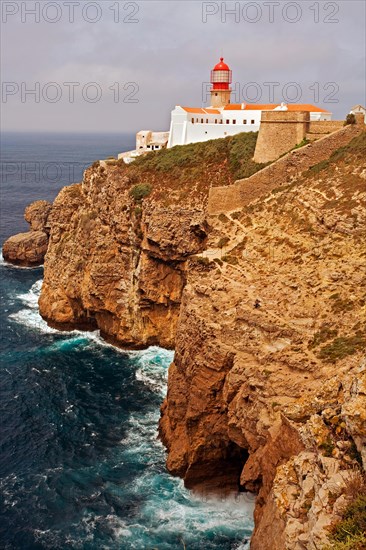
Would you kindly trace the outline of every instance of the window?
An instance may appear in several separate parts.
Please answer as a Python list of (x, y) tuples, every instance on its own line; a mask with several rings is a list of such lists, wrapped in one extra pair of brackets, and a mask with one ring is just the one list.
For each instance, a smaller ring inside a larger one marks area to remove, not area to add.
[(194, 125), (194, 118), (192, 118), (191, 121)]
[(215, 119), (215, 124), (217, 124), (217, 119)]
[(229, 124), (230, 122), (230, 121), (228, 118), (226, 121), (226, 124)]
[(245, 118), (243, 121), (244, 126), (245, 125), (247, 124), (247, 120)]
[(223, 124), (223, 120), (221, 118), (220, 123), (221, 124)]
[(215, 93), (216, 98), (218, 95), (218, 93)]
[(251, 122), (251, 124), (255, 124), (255, 120), (252, 119)]
[(205, 122), (204, 121), (203, 117), (201, 120), (201, 123)]
[(236, 120), (235, 119), (231, 122), (234, 124), (236, 124)]
[(196, 120), (197, 124), (199, 121), (199, 119), (197, 117)]
[(146, 147), (150, 149), (150, 145), (146, 145), (148, 146)]

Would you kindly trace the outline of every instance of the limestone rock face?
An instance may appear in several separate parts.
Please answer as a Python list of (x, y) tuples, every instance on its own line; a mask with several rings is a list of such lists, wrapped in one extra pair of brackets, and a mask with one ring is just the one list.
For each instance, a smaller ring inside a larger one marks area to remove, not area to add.
[(22, 266), (35, 266), (43, 264), (44, 258), (47, 251), (48, 243), (48, 235), (42, 231), (31, 231), (24, 233), (18, 234), (9, 238), (3, 245), (3, 257), (7, 262)]
[(31, 231), (10, 237), (3, 245), (3, 257), (7, 262), (22, 266), (35, 266), (43, 264), (48, 245), (48, 238), (49, 228), (48, 219), (51, 213), (52, 205), (47, 201), (41, 200), (31, 203), (25, 210), (24, 217), (31, 227)]
[(126, 347), (142, 347), (147, 345), (158, 344), (169, 348), (173, 348), (182, 292), (185, 282), (187, 257), (203, 249), (207, 230), (205, 225), (203, 213), (192, 208), (163, 208), (152, 199), (140, 204), (135, 202), (129, 193), (133, 182), (116, 167), (97, 166), (86, 171), (83, 182), (63, 189), (55, 200), (50, 217), (50, 244), (45, 265), (44, 282), (40, 299), (40, 312), (49, 323), (63, 328), (88, 326), (99, 327), (104, 337), (110, 341)]
[[(131, 196), (137, 170), (115, 165), (95, 165), (85, 172), (83, 182), (63, 189), (54, 202), (47, 221), (50, 233), (40, 305), (41, 314), (50, 324), (63, 328), (99, 327), (105, 338), (124, 347), (140, 347), (156, 344), (175, 349), (175, 358), (169, 370), (168, 391), (161, 410), (160, 437), (168, 449), (167, 466), (172, 474), (182, 476), (187, 486), (212, 490), (239, 488), (256, 492), (255, 530), (251, 543), (252, 550), (315, 550), (326, 544), (329, 525), (337, 518), (347, 498), (347, 483), (358, 463), (365, 460), (365, 375), (364, 352), (366, 345), (365, 307), (364, 236), (366, 226), (364, 144), (359, 138), (355, 145), (344, 147), (326, 163), (270, 187), (272, 191), (240, 209), (214, 217), (204, 212), (209, 188), (200, 187), (199, 196), (192, 180), (180, 192), (185, 204), (169, 201), (170, 188), (159, 188), (159, 173), (154, 175), (152, 194), (137, 203)], [(173, 172), (171, 190), (177, 192)]]
[(364, 259), (366, 250), (363, 235), (366, 230), (364, 164), (360, 154), (349, 155), (320, 172), (313, 171), (292, 181), (290, 185), (238, 211), (207, 219), (211, 229), (202, 261), (192, 261), (188, 268), (177, 331), (174, 363), (169, 370), (168, 393), (162, 408), (160, 434), (168, 450), (167, 466), (172, 473), (183, 476), (188, 486), (199, 484), (220, 469), (227, 474), (225, 482), (239, 485), (258, 494), (255, 512), (255, 530), (251, 543), (252, 550), (314, 550), (327, 544), (330, 524), (337, 519), (347, 498), (347, 483), (361, 457), (365, 461), (365, 366), (363, 357), (366, 348)]
[(52, 204), (47, 201), (43, 200), (39, 200), (34, 202), (27, 206), (25, 210), (24, 217), (26, 221), (30, 224), (32, 231), (42, 231), (48, 234), (49, 228), (47, 221), (52, 208)]

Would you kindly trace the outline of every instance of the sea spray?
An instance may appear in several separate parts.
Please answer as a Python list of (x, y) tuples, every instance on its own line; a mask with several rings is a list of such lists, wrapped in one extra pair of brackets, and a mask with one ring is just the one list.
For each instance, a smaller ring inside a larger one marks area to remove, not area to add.
[(182, 480), (169, 475), (165, 467), (165, 451), (157, 436), (159, 408), (166, 391), (167, 369), (173, 357), (173, 352), (154, 347), (141, 351), (128, 352), (117, 349), (103, 341), (98, 331), (84, 333), (77, 330), (67, 333), (50, 328), (38, 313), (38, 299), (42, 281), (40, 277), (41, 271), (22, 271), (0, 266), (7, 279), (5, 312), (4, 368), (0, 371), (4, 384), (3, 398), (5, 431), (1, 441), (3, 460), (1, 464), (2, 516), (1, 539), (8, 548), (23, 547), (31, 548), (136, 549), (155, 548), (166, 550), (186, 548), (192, 550), (246, 548), (252, 529), (253, 498), (246, 494), (234, 495), (221, 500), (193, 494), (185, 488)]

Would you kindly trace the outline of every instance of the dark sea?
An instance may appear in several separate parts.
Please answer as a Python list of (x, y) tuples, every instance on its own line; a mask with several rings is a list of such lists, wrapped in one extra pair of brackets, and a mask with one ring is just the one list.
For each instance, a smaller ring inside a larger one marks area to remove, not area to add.
[[(224, 499), (215, 499), (193, 494), (184, 488), (182, 480), (170, 476), (165, 469), (165, 450), (157, 438), (159, 408), (166, 391), (167, 370), (173, 356), (172, 352), (155, 347), (140, 352), (124, 352), (105, 343), (97, 332), (62, 332), (49, 328), (39, 315), (37, 303), (42, 283), (43, 268), (14, 268), (0, 261), (1, 280), (0, 451), (0, 549), (51, 549), (192, 550), (245, 549), (252, 530), (253, 497), (245, 494)], [(83, 170), (94, 161), (134, 148), (134, 135), (3, 134), (1, 166), (1, 242), (12, 234), (28, 230), (23, 218), (24, 207), (34, 200), (45, 199), (52, 201), (61, 187), (81, 180)]]

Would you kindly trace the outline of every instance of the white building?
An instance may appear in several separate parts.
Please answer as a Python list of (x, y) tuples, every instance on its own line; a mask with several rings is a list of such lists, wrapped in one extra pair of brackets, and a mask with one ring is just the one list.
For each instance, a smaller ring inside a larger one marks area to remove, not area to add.
[(211, 95), (210, 106), (203, 108), (197, 108), (176, 106), (171, 115), (170, 132), (154, 132), (150, 130), (141, 131), (136, 134), (136, 150), (118, 155), (127, 163), (132, 162), (137, 156), (166, 147), (170, 148), (174, 146), (206, 141), (233, 135), (243, 132), (255, 132), (259, 131), (262, 111), (269, 110), (309, 111), (311, 121), (330, 120), (333, 113), (310, 104), (231, 104), (231, 92), (232, 72), (221, 57), (220, 61), (211, 72)]
[(176, 106), (171, 115), (171, 122), (169, 136), (168, 147), (204, 141), (233, 135), (243, 132), (255, 132), (259, 130), (262, 110), (310, 111), (310, 120), (331, 120), (332, 114), (328, 111), (309, 104), (231, 104), (230, 100), (231, 92), (230, 85), (232, 81), (232, 72), (221, 57), (220, 61), (211, 72), (211, 98), (210, 107), (204, 108), (196, 108)]
[(146, 152), (160, 149), (166, 147), (168, 142), (169, 136), (169, 132), (155, 132), (148, 130), (139, 131), (136, 135), (136, 150), (141, 152), (141, 150)]
[(159, 150), (167, 147), (169, 136), (169, 131), (161, 132), (154, 132), (150, 130), (143, 130), (136, 133), (136, 149), (132, 151), (125, 152), (118, 155), (118, 159), (123, 159), (126, 164), (133, 162), (137, 157), (143, 154), (153, 151)]
[(297, 105), (291, 104), (287, 105), (271, 104), (242, 104), (240, 105), (230, 104), (220, 108), (193, 108), (176, 106), (172, 112), (169, 136), (168, 147), (204, 141), (234, 135), (243, 132), (255, 132), (259, 130), (261, 118), (261, 114), (263, 110), (274, 110), (278, 109), (292, 111), (310, 111), (310, 120), (331, 120), (331, 113), (322, 109), (307, 104)]
[(350, 112), (350, 114), (363, 114), (365, 119), (365, 124), (366, 122), (366, 108), (360, 104), (353, 106)]

